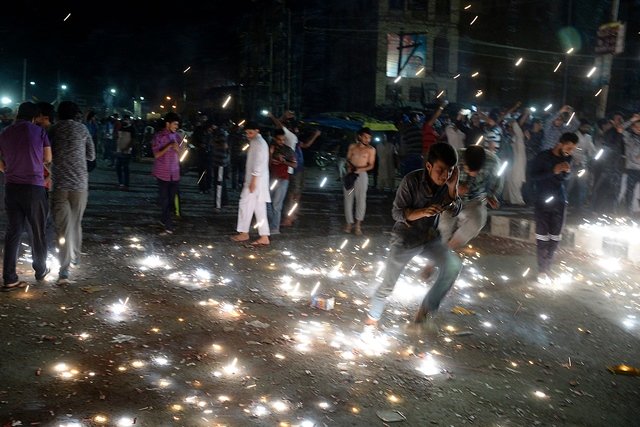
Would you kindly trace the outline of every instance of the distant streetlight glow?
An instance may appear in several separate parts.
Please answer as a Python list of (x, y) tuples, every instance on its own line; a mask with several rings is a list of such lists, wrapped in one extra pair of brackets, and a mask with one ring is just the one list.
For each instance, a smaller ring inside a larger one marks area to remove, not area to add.
[(36, 84), (36, 82), (34, 81), (30, 81), (30, 85), (33, 86), (37, 85)]
[(12, 99), (6, 96), (4, 96), (0, 98), (0, 103), (3, 105), (7, 105), (12, 104)]
[(112, 88), (108, 91), (113, 95), (117, 94), (115, 93), (117, 92), (115, 88)]

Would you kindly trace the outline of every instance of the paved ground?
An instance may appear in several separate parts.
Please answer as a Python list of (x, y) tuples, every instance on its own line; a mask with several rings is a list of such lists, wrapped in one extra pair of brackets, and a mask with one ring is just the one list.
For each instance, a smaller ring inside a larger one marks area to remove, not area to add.
[[(556, 282), (544, 287), (530, 280), (535, 266), (534, 247), (527, 242), (481, 234), (464, 253), (465, 268), (439, 314), (437, 330), (412, 330), (408, 322), (428, 286), (416, 278), (422, 259), (411, 264), (399, 282), (379, 331), (367, 331), (362, 323), (370, 289), (379, 279), (388, 241), (391, 195), (372, 192), (362, 238), (341, 233), (343, 217), (339, 185), (332, 171), (309, 170), (300, 223), (273, 238), (272, 247), (256, 250), (228, 241), (235, 228), (236, 195), (222, 212), (214, 213), (212, 196), (197, 193), (194, 173), (185, 176), (182, 186), (183, 214), (174, 236), (161, 236), (149, 163), (135, 164), (130, 192), (116, 191), (114, 171), (101, 167), (92, 173), (90, 200), (85, 222), (85, 256), (72, 274), (73, 284), (57, 288), (54, 274), (47, 284), (0, 296), (1, 357), (0, 362), (0, 425), (89, 426), (309, 426), (386, 425), (398, 417), (397, 425), (564, 426), (636, 426), (640, 417), (638, 377), (614, 374), (606, 368), (622, 364), (640, 368), (638, 270), (622, 260), (564, 249), (559, 253)], [(310, 307), (311, 294), (335, 299), (335, 307), (330, 312)], [(34, 282), (27, 258), (23, 258), (21, 278)]]

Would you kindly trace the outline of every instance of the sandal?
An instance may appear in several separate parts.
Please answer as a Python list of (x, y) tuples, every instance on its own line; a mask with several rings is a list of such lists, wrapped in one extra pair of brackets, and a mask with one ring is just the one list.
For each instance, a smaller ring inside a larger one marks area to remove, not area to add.
[(2, 287), (2, 291), (4, 292), (8, 292), (17, 289), (27, 288), (26, 287), (30, 284), (24, 281), (17, 281), (17, 282), (9, 284), (7, 284)]
[(235, 235), (230, 237), (231, 240), (235, 242), (244, 242), (249, 240), (250, 239), (249, 236), (243, 237), (242, 238), (243, 234), (241, 233)]

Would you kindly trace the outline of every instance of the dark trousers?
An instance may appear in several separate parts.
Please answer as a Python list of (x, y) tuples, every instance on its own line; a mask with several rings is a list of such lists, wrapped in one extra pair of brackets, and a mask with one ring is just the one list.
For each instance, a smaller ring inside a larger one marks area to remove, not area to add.
[(231, 186), (233, 190), (241, 190), (244, 182), (246, 161), (246, 156), (240, 156), (238, 157), (233, 157), (231, 161)]
[(49, 211), (47, 199), (46, 190), (43, 186), (20, 184), (5, 184), (5, 203), (8, 222), (5, 237), (3, 265), (3, 280), (5, 285), (19, 281), (16, 271), (16, 267), (22, 234), (25, 230), (25, 225), (29, 224), (32, 231), (31, 249), (32, 253), (32, 266), (35, 271), (36, 280), (43, 277), (46, 269), (47, 246), (45, 233), (47, 216)]
[(213, 166), (212, 170), (214, 175), (213, 177), (215, 186), (214, 189), (214, 200), (216, 209), (220, 209), (228, 204), (228, 198), (226, 182), (227, 176), (227, 168), (223, 166)]
[(537, 256), (538, 269), (539, 273), (548, 273), (551, 267), (554, 258), (555, 252), (559, 244), (566, 217), (566, 204), (561, 204), (560, 206), (546, 209), (537, 205), (535, 209)]
[(625, 197), (627, 212), (630, 215), (633, 211), (633, 198), (635, 190), (636, 185), (640, 180), (640, 170), (626, 169), (627, 178), (626, 181), (626, 192)]
[(614, 214), (618, 212), (618, 201), (617, 201), (620, 190), (621, 180), (622, 175), (620, 171), (616, 170), (603, 170), (598, 173), (594, 186), (592, 194), (592, 210), (598, 213)]
[(119, 185), (129, 187), (129, 182), (130, 174), (129, 167), (131, 158), (131, 154), (117, 153), (115, 159), (115, 168), (117, 175)]
[(174, 203), (179, 187), (179, 181), (165, 181), (157, 179), (159, 194), (159, 203), (161, 211), (161, 221), (165, 227), (170, 230), (174, 228), (172, 214), (175, 209)]

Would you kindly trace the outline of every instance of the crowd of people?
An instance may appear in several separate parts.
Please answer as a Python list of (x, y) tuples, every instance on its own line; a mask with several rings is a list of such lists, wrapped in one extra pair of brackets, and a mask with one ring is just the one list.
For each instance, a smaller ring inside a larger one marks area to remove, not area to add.
[[(405, 266), (417, 255), (427, 255), (429, 261), (421, 275), (426, 281), (437, 271), (436, 280), (414, 316), (417, 324), (434, 314), (460, 272), (462, 260), (454, 253), (478, 235), (487, 221), (487, 210), (503, 204), (534, 207), (539, 281), (548, 281), (569, 206), (603, 213), (634, 214), (636, 186), (640, 180), (640, 113), (625, 117), (617, 112), (593, 126), (569, 105), (543, 117), (533, 117), (530, 109), (519, 110), (520, 103), (505, 111), (473, 112), (459, 111), (455, 117), (447, 116), (443, 104), (427, 117), (414, 112), (399, 124), (399, 139), (372, 146), (372, 130), (363, 126), (345, 148), (343, 182), (344, 232), (362, 236), (367, 193), (371, 184), (369, 174), (385, 161), (395, 176), (385, 178), (383, 188), (395, 191), (392, 213), (394, 223), (384, 278), (375, 287), (365, 323), (375, 325), (382, 316), (386, 302)], [(191, 146), (195, 149), (199, 191), (204, 194), (213, 190), (216, 210), (228, 203), (228, 179), (239, 194), (236, 234), (230, 239), (256, 247), (271, 245), (271, 236), (280, 234), (280, 228), (292, 225), (302, 197), (304, 180), (304, 153), (322, 134), (317, 129), (304, 141), (292, 111), (278, 117), (268, 114), (276, 130), (262, 134), (264, 127), (253, 121), (225, 128), (200, 115), (189, 135), (181, 128), (182, 118), (174, 112), (166, 113), (159, 126), (139, 132), (131, 118), (111, 116), (100, 124), (91, 111), (83, 118), (78, 105), (64, 100), (55, 111), (51, 104), (25, 102), (19, 106), (15, 121), (4, 120), (0, 138), (0, 169), (5, 180), (5, 205), (8, 221), (4, 246), (3, 291), (27, 286), (15, 273), (21, 234), (29, 231), (36, 280), (41, 281), (47, 276), (46, 254), (52, 244), (50, 234), (52, 228), (59, 250), (60, 267), (57, 283), (68, 284), (70, 264), (78, 262), (82, 244), (82, 219), (88, 196), (88, 175), (94, 166), (98, 146), (108, 167), (115, 168), (118, 189), (128, 191), (130, 158), (144, 152), (146, 143), (153, 158), (152, 176), (157, 180), (162, 234), (174, 233), (174, 217), (180, 215), (180, 181), (185, 155)], [(259, 236), (251, 242), (251, 230), (254, 223)]]

